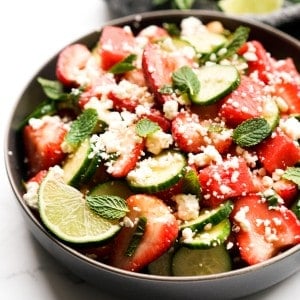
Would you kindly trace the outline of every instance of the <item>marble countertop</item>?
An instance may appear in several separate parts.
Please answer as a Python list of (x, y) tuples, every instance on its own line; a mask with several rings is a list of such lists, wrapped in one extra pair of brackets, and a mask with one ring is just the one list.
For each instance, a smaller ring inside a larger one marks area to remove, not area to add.
[[(1, 39), (0, 58), (1, 102), (0, 132), (1, 136), (0, 142), (1, 152), (3, 148), (3, 140), (8, 120), (16, 100), (26, 85), (28, 81), (46, 61), (63, 47), (77, 38), (100, 27), (110, 17), (105, 2), (98, 0), (53, 0), (49, 1), (33, 0), (10, 0), (0, 2), (0, 35)], [(109, 295), (106, 295), (96, 287), (85, 282), (62, 266), (40, 246), (27, 229), (10, 187), (6, 176), (2, 153), (0, 163), (1, 188), (0, 201), (0, 299), (7, 300), (34, 300), (38, 299), (49, 300), (79, 300), (83, 299), (96, 300), (118, 300)], [(283, 282), (257, 295), (245, 298), (249, 300), (279, 300), (300, 299), (300, 273), (297, 273)]]

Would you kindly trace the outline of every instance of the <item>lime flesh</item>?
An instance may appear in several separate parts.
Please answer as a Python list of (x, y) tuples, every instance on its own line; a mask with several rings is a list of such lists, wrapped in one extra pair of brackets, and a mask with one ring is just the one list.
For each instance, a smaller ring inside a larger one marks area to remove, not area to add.
[(40, 186), (38, 194), (39, 204), (39, 212), (44, 225), (54, 234), (61, 239), (73, 243), (84, 243), (99, 242), (107, 239), (113, 236), (120, 229), (119, 220), (108, 220), (104, 219), (91, 210), (86, 202), (83, 194), (78, 190), (68, 185), (63, 181), (62, 176), (58, 175), (53, 168), (50, 170)]
[(228, 0), (220, 0), (218, 3), (219, 7), (225, 12), (227, 13), (240, 14), (264, 14), (273, 12), (279, 10), (282, 6), (284, 1), (282, 0)]

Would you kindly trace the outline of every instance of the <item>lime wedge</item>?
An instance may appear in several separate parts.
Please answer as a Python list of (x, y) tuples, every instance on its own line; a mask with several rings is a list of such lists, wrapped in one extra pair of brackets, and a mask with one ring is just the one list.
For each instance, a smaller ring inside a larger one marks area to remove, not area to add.
[(278, 10), (282, 7), (284, 1), (282, 0), (246, 0), (248, 1), (242, 0), (221, 0), (217, 3), (221, 9), (222, 10), (227, 13), (240, 14), (264, 14), (274, 12)]
[(38, 192), (39, 212), (43, 223), (54, 235), (63, 240), (73, 243), (82, 243), (99, 242), (107, 239), (113, 236), (120, 230), (119, 220), (108, 220), (104, 219), (91, 210), (88, 206), (83, 194), (78, 190), (73, 187), (66, 184), (62, 178), (63, 175), (57, 172), (55, 168), (51, 168), (41, 184)]

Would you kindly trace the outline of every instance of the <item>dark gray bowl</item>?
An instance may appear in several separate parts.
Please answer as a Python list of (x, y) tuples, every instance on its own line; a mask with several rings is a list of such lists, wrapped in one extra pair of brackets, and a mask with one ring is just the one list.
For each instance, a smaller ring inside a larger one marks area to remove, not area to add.
[[(37, 217), (25, 204), (22, 198), (24, 191), (22, 184), (22, 178), (24, 171), (23, 164), (22, 147), (18, 130), (19, 125), (26, 115), (32, 111), (42, 97), (42, 91), (35, 78), (39, 76), (55, 79), (55, 63), (57, 55), (47, 62), (29, 83), (18, 101), (11, 117), (5, 142), (5, 160), (8, 177), (27, 225), (37, 240), (59, 261), (83, 279), (98, 286), (106, 292), (118, 296), (122, 299), (169, 299), (213, 299), (233, 299), (252, 294), (276, 284), (293, 274), (300, 269), (300, 245), (296, 246), (281, 254), (263, 263), (253, 266), (216, 275), (191, 277), (164, 277), (128, 272), (95, 261), (86, 257), (67, 245), (58, 240), (45, 229)], [(236, 18), (231, 18), (220, 13), (196, 10), (183, 12), (170, 10), (142, 14), (138, 16), (130, 16), (109, 22), (110, 25), (132, 25), (137, 31), (150, 24), (160, 24), (164, 22), (172, 22), (179, 23), (182, 18), (192, 15), (200, 18), (204, 23), (214, 20), (219, 20), (229, 29), (233, 30), (241, 24), (251, 27), (251, 37), (262, 41), (268, 50), (277, 58), (292, 57), (300, 69), (300, 42), (268, 26), (252, 21), (242, 21)], [(100, 31), (93, 32), (77, 41), (93, 46), (98, 39)]]

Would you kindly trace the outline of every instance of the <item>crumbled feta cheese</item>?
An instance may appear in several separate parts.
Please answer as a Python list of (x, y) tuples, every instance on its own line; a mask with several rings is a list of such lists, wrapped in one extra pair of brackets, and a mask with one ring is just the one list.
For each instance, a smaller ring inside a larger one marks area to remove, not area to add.
[(234, 220), (239, 223), (240, 227), (245, 231), (247, 231), (251, 230), (251, 226), (249, 220), (247, 220), (246, 215), (248, 211), (249, 213), (249, 207), (247, 206), (243, 206), (245, 207), (241, 207), (238, 212), (234, 215)]
[(148, 151), (152, 153), (157, 155), (158, 154), (164, 149), (166, 149), (170, 147), (170, 144), (171, 146), (173, 142), (173, 138), (171, 134), (166, 133), (160, 129), (151, 134), (147, 136), (146, 141), (146, 147)]
[(36, 182), (33, 181), (26, 184), (26, 192), (23, 196), (23, 198), (25, 202), (29, 207), (34, 209), (38, 209), (38, 194), (39, 184)]
[(199, 210), (200, 208), (199, 204), (199, 200), (195, 195), (187, 194), (178, 194), (171, 198), (177, 203), (177, 214), (179, 219), (186, 221), (192, 220), (197, 218), (199, 214)]

